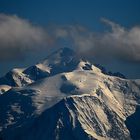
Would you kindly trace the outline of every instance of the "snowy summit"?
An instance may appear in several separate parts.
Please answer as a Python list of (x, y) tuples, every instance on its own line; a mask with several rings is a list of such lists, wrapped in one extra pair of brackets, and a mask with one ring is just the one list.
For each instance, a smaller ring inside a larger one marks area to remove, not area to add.
[(78, 57), (74, 51), (68, 48), (62, 48), (48, 56), (48, 57), (39, 63), (30, 67), (22, 69), (13, 69), (4, 76), (0, 78), (0, 139), (5, 140), (47, 140), (113, 140), (140, 139), (140, 135), (136, 132), (140, 129), (139, 125), (134, 126), (137, 120), (139, 110), (140, 96), (140, 80), (131, 80), (122, 78), (104, 73), (102, 70), (89, 62)]

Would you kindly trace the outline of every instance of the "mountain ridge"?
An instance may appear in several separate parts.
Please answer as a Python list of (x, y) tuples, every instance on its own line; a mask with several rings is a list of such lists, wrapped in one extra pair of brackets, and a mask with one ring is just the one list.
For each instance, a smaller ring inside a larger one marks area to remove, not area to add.
[[(63, 52), (62, 49), (53, 53), (52, 58), (43, 60), (42, 62), (35, 65), (35, 73), (28, 73), (32, 71), (32, 66), (26, 69), (18, 70), (18, 72), (26, 73), (31, 81), (27, 84), (24, 85), (17, 76), (15, 81), (21, 84), (21, 86), (13, 86), (5, 87), (6, 91), (0, 96), (0, 112), (1, 116), (0, 123), (0, 138), (6, 140), (40, 139), (43, 140), (47, 139), (52, 140), (74, 139), (79, 140), (85, 139), (89, 140), (98, 139), (110, 139), (115, 140), (120, 139), (120, 140), (133, 138), (135, 140), (135, 136), (131, 135), (131, 129), (126, 124), (127, 118), (133, 116), (137, 107), (140, 103), (140, 80), (130, 80), (106, 74), (100, 69), (88, 62), (81, 59), (73, 58), (73, 50), (72, 52), (67, 49)], [(37, 68), (41, 69), (49, 75), (40, 78), (44, 73), (39, 73)], [(62, 58), (64, 54), (70, 54), (70, 56), (66, 60), (67, 55)], [(39, 78), (35, 77), (38, 72)], [(17, 72), (17, 68), (14, 72)]]
[[(84, 60), (78, 57), (74, 51), (68, 48), (60, 48), (60, 49), (52, 53), (46, 58), (34, 65), (26, 68), (21, 68), (23, 69), (17, 68), (13, 69), (7, 73), (6, 74), (6, 75), (0, 78), (0, 85), (6, 85), (10, 86), (19, 87), (25, 86), (43, 78), (55, 75), (56, 74), (63, 72), (69, 72), (76, 69), (76, 68), (80, 62), (88, 62), (83, 68), (83, 69), (87, 70), (91, 70), (91, 66), (92, 64), (85, 60)], [(119, 76), (117, 77), (125, 78), (125, 76), (124, 75), (120, 73), (116, 73), (108, 72), (107, 71), (103, 66), (96, 64), (95, 65), (95, 66), (102, 70), (103, 73), (106, 74), (114, 76)]]

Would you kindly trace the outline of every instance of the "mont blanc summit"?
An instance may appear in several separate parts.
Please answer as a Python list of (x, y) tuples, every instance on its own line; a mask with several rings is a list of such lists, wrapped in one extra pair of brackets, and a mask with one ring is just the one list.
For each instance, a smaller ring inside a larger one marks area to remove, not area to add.
[(104, 72), (98, 67), (97, 67), (88, 61), (77, 56), (75, 52), (68, 48), (62, 48), (49, 55), (42, 61), (34, 65), (27, 68), (17, 68), (10, 71), (0, 78), (0, 138), (3, 140), (55, 140), (127, 140), (132, 139), (136, 140), (140, 139), (140, 136), (136, 133), (140, 130), (137, 119), (139, 111), (140, 97), (140, 80), (131, 80), (122, 78), (112, 74), (110, 75)]

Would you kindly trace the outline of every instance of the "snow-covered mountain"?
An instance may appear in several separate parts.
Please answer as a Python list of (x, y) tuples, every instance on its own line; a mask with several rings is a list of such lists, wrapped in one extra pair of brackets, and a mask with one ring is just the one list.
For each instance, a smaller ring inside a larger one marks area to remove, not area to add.
[(6, 85), (20, 87), (27, 85), (36, 81), (43, 78), (47, 77), (63, 72), (69, 72), (75, 69), (79, 62), (79, 60), (76, 56), (74, 52), (70, 49), (66, 48), (62, 48), (58, 50), (50, 55), (45, 59), (41, 62), (37, 64), (27, 68), (23, 69), (14, 69), (7, 73), (4, 77), (0, 78), (0, 85)]
[(133, 123), (136, 124), (140, 123), (135, 121), (137, 116), (139, 116), (140, 90), (140, 80), (133, 80), (125, 79), (115, 76), (111, 76), (102, 72), (102, 70), (88, 62), (81, 59), (70, 49), (66, 48), (62, 48), (55, 52), (39, 63), (28, 68), (22, 69), (15, 69), (6, 74), (5, 76), (0, 79), (0, 90), (2, 93), (0, 96), (0, 138), (3, 140), (43, 140), (91, 140), (97, 139), (98, 140), (106, 139), (107, 140), (111, 139), (113, 140), (140, 139), (140, 135), (136, 133), (140, 130), (139, 125), (133, 127)]

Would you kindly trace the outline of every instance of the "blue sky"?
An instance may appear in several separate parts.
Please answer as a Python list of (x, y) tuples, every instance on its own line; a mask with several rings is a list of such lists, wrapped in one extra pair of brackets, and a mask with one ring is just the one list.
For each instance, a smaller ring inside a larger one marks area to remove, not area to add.
[[(8, 15), (15, 15), (22, 19), (26, 19), (31, 23), (38, 26), (42, 27), (44, 29), (53, 24), (57, 25), (80, 25), (84, 27), (87, 27), (89, 31), (98, 32), (106, 32), (107, 28), (101, 23), (101, 18), (109, 19), (108, 20), (120, 25), (128, 30), (136, 26), (140, 26), (140, 15), (139, 17), (140, 9), (140, 0), (11, 0), (0, 0), (0, 13)], [(114, 71), (120, 71), (124, 73), (131, 78), (135, 78), (140, 77), (140, 70), (139, 61), (137, 62), (125, 61), (120, 59), (112, 61), (113, 62), (100, 60), (97, 58), (93, 58), (96, 62), (101, 64)], [(13, 67), (18, 67), (22, 66), (23, 67), (34, 63), (46, 55), (43, 51), (41, 55), (33, 56), (34, 58), (33, 60), (31, 56), (26, 57), (31, 59), (26, 59), (22, 62), (13, 60), (9, 61), (2, 60), (0, 63), (1, 70), (0, 75), (4, 74), (7, 71)]]
[(46, 24), (51, 23), (64, 24), (79, 23), (90, 27), (96, 29), (100, 30), (101, 27), (100, 22), (100, 18), (103, 17), (114, 21), (124, 26), (129, 27), (133, 26), (140, 23), (140, 15), (139, 17), (140, 9), (140, 1), (138, 0), (11, 0), (0, 0), (0, 12), (10, 14), (15, 14), (21, 17), (28, 19), (37, 24), (40, 24), (46, 26)]

